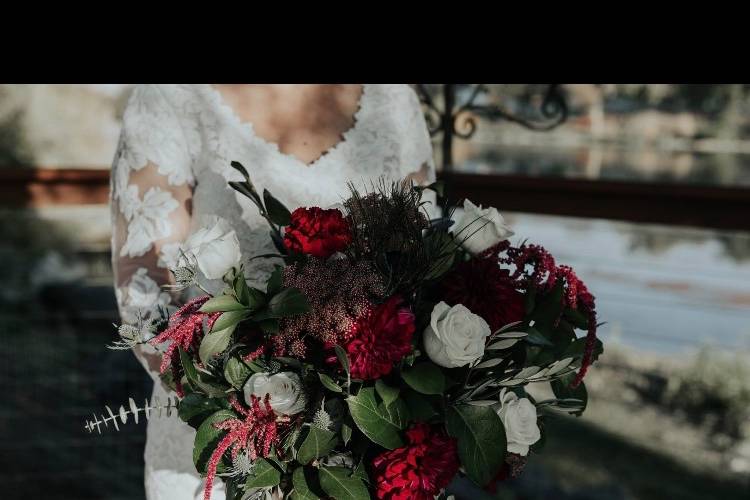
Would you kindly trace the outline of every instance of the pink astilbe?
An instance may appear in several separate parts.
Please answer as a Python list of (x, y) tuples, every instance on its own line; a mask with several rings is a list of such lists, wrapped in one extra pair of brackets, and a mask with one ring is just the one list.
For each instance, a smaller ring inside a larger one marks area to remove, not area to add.
[(269, 402), (270, 396), (266, 395), (261, 408), (261, 399), (251, 395), (251, 402), (250, 407), (246, 408), (237, 401), (236, 397), (232, 396), (229, 401), (235, 411), (240, 414), (242, 418), (231, 418), (214, 424), (214, 428), (228, 431), (227, 435), (220, 441), (208, 461), (207, 472), (204, 494), (204, 500), (210, 500), (211, 492), (219, 463), (225, 452), (231, 448), (231, 456), (234, 460), (239, 453), (246, 450), (250, 459), (254, 461), (259, 457), (266, 457), (270, 454), (271, 450), (280, 440), (280, 430), (288, 425), (290, 421), (289, 416), (275, 415)]
[(156, 337), (149, 341), (150, 345), (155, 346), (170, 341), (171, 343), (163, 354), (159, 372), (164, 373), (170, 365), (176, 386), (176, 392), (182, 398), (184, 394), (180, 380), (182, 375), (182, 368), (179, 356), (174, 355), (179, 346), (186, 351), (197, 351), (203, 335), (203, 320), (207, 320), (209, 330), (221, 314), (220, 312), (212, 313), (203, 313), (198, 310), (212, 297), (208, 296), (201, 296), (190, 301), (173, 314), (170, 318), (168, 327)]

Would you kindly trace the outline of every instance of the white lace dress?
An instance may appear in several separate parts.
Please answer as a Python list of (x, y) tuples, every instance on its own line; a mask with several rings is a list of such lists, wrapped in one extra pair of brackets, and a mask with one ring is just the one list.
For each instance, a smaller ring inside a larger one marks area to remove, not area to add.
[[(354, 124), (337, 144), (309, 165), (279, 150), (277, 146), (255, 135), (251, 124), (242, 122), (212, 85), (184, 85), (140, 85), (135, 88), (126, 108), (122, 133), (112, 170), (113, 263), (116, 292), (123, 322), (135, 323), (139, 316), (147, 318), (156, 304), (175, 307), (185, 298), (165, 292), (160, 286), (168, 282), (180, 242), (199, 226), (202, 216), (220, 215), (235, 227), (245, 256), (275, 252), (265, 223), (249, 200), (228, 187), (228, 181), (243, 179), (229, 164), (237, 160), (247, 168), (259, 192), (266, 188), (291, 209), (301, 206), (327, 206), (343, 201), (349, 180), (363, 186), (383, 175), (398, 180), (420, 171), (424, 182), (435, 180), (431, 144), (418, 99), (412, 88), (404, 84), (364, 84)], [(181, 500), (202, 497), (202, 482), (191, 463), (194, 430), (174, 416), (149, 420), (145, 453), (145, 487), (148, 500)], [(137, 351), (138, 358), (155, 380), (154, 395), (163, 401), (171, 394), (158, 380), (158, 358), (152, 348)], [(271, 264), (256, 258), (248, 275), (260, 284), (265, 279)], [(220, 481), (212, 498), (219, 500), (225, 498)]]

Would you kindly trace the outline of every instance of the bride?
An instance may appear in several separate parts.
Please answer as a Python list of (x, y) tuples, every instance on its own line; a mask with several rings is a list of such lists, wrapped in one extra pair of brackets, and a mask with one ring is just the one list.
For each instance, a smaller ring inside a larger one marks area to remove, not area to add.
[[(405, 84), (141, 85), (135, 88), (125, 111), (123, 129), (113, 164), (111, 191), (113, 226), (113, 263), (116, 292), (123, 322), (136, 323), (154, 314), (153, 305), (176, 306), (187, 298), (161, 288), (172, 281), (169, 269), (174, 267), (182, 242), (212, 215), (227, 220), (239, 235), (243, 256), (275, 253), (264, 221), (250, 202), (230, 188), (227, 181), (243, 180), (229, 163), (236, 160), (246, 166), (259, 192), (266, 188), (287, 206), (329, 206), (341, 201), (348, 194), (348, 181), (362, 186), (384, 175), (393, 179), (409, 178), (420, 184), (432, 182), (435, 176), (431, 144), (418, 99), (412, 88)], [(191, 461), (195, 431), (174, 415), (169, 418), (152, 418), (148, 424), (145, 458), (145, 487), (147, 500), (182, 500), (202, 497), (203, 484)], [(153, 395), (163, 401), (174, 395), (159, 381), (159, 356), (150, 346), (135, 353), (155, 381)], [(273, 264), (256, 258), (247, 272), (249, 281), (257, 287), (268, 276)], [(223, 485), (217, 481), (212, 498), (224, 499)]]

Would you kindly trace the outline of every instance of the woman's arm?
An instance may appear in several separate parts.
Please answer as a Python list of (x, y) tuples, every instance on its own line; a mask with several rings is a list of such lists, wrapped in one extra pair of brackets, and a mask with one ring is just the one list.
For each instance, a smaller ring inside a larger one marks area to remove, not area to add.
[[(135, 88), (125, 111), (120, 139), (113, 163), (111, 178), (112, 260), (116, 292), (122, 323), (135, 325), (152, 317), (158, 313), (157, 307), (180, 303), (180, 296), (166, 292), (161, 286), (172, 282), (170, 269), (174, 265), (179, 245), (187, 236), (190, 229), (193, 176), (191, 166), (191, 156), (177, 115), (167, 99), (167, 90), (155, 85), (143, 85)], [(134, 350), (138, 359), (156, 381), (158, 377), (160, 357), (153, 347), (139, 346)]]

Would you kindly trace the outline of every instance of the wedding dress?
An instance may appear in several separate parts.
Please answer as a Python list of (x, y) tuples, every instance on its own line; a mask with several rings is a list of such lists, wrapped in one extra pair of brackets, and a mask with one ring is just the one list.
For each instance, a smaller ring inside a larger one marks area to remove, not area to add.
[[(247, 168), (258, 191), (267, 189), (291, 209), (301, 206), (328, 206), (341, 202), (348, 192), (347, 183), (351, 181), (363, 189), (383, 175), (396, 180), (419, 173), (421, 182), (432, 182), (435, 177), (431, 143), (417, 95), (407, 84), (364, 84), (353, 126), (343, 134), (340, 141), (309, 165), (255, 134), (252, 124), (243, 122), (215, 88), (207, 84), (183, 85), (139, 85), (134, 90), (124, 113), (123, 127), (112, 170), (111, 195), (113, 230), (112, 250), (116, 293), (123, 322), (133, 324), (155, 313), (155, 306), (175, 307), (186, 298), (169, 293), (160, 286), (168, 282), (170, 269), (176, 261), (180, 243), (199, 226), (204, 216), (217, 215), (229, 221), (238, 234), (244, 256), (275, 253), (266, 224), (250, 201), (229, 187), (228, 182), (243, 179), (229, 164), (237, 160)], [(147, 500), (183, 500), (202, 497), (203, 484), (192, 463), (192, 450), (195, 431), (174, 415), (149, 420), (145, 453), (145, 487)], [(135, 353), (155, 380), (153, 395), (163, 402), (172, 395), (158, 379), (159, 358), (153, 348), (145, 347)], [(273, 266), (271, 262), (254, 259), (247, 273), (252, 285), (261, 286)], [(223, 485), (218, 480), (212, 498), (224, 499)]]

